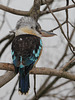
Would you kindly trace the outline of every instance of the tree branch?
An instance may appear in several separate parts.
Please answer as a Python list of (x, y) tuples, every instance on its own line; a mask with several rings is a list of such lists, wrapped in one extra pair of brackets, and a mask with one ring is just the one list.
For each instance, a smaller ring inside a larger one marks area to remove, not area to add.
[(31, 9), (30, 10), (30, 16), (36, 20), (37, 22), (38, 18), (38, 15), (39, 17), (40, 11), (41, 1), (39, 0), (34, 0), (34, 3)]
[[(30, 11), (26, 11), (18, 10), (5, 6), (1, 4), (0, 5), (0, 9), (8, 12), (16, 15), (27, 16), (29, 16), (31, 12)], [(67, 9), (74, 8), (75, 7), (74, 3), (73, 5), (65, 6), (60, 8), (52, 9), (52, 12), (56, 12), (61, 11)], [(40, 14), (41, 17), (42, 15), (50, 13), (50, 11), (41, 11)]]
[[(57, 74), (59, 71), (56, 70), (56, 69), (47, 68), (47, 67), (45, 68), (45, 67), (42, 68), (41, 66), (40, 68), (34, 68), (30, 71), (30, 74), (43, 74), (43, 75), (51, 75), (52, 74), (53, 75), (52, 73), (55, 73), (55, 70)], [(10, 64), (10, 63), (0, 63), (0, 68), (1, 70), (15, 71), (14, 66), (13, 64)], [(68, 69), (70, 69), (70, 66), (69, 65), (73, 63), (75, 64), (75, 58), (72, 58), (69, 62), (66, 63), (66, 65), (63, 66), (60, 70), (61, 73), (62, 71), (67, 71)], [(56, 74), (53, 74), (57, 76)], [(35, 71), (35, 70), (37, 70)], [(53, 72), (51, 73), (51, 72)], [(69, 67), (68, 66), (69, 66)]]
[(9, 35), (8, 33), (8, 35), (1, 39), (0, 42), (1, 43), (8, 39), (11, 39), (9, 38), (13, 35)]
[[(63, 69), (65, 68), (65, 70), (70, 69), (66, 67), (71, 64), (74, 63), (73, 65), (75, 65), (75, 58), (72, 59), (72, 60), (69, 61), (65, 66), (64, 65), (62, 69), (58, 70), (57, 69), (45, 68), (44, 66), (43, 68), (34, 68), (30, 71), (30, 74), (38, 74), (39, 75), (40, 74), (40, 75), (52, 75), (52, 76), (58, 76), (60, 79), (61, 77), (75, 81), (75, 75), (72, 75), (71, 73), (68, 72), (64, 72)], [(15, 69), (14, 69), (14, 65), (8, 63), (0, 63), (0, 68), (1, 70), (9, 70), (9, 71), (15, 71)], [(4, 79), (7, 79), (9, 77), (5, 75), (5, 77), (2, 76), (0, 76), (0, 87), (2, 87), (5, 82), (5, 80)], [(13, 75), (12, 78), (15, 76), (16, 74)], [(4, 83), (3, 83), (2, 78), (4, 80)], [(6, 81), (6, 84), (8, 81)], [(11, 75), (8, 75), (11, 76)], [(10, 80), (10, 79), (9, 79)], [(3, 83), (3, 84), (2, 83)]]
[(16, 15), (20, 15), (29, 16), (30, 14), (30, 12), (28, 11), (24, 11), (18, 10), (5, 6), (1, 4), (0, 5), (0, 9), (1, 9), (8, 12)]
[[(57, 69), (60, 66), (61, 63), (64, 60), (65, 56), (67, 56), (67, 51), (68, 51), (68, 42), (65, 49), (64, 49), (64, 52), (61, 58), (60, 59), (57, 63), (54, 68)], [(42, 86), (39, 88), (39, 90), (37, 91), (37, 95), (40, 94), (42, 90), (43, 91), (43, 89), (44, 89), (44, 92), (46, 88), (46, 84), (48, 84), (49, 80), (51, 79), (51, 76), (49, 76), (46, 78), (45, 82), (42, 84)], [(71, 33), (71, 31), (70, 42), (72, 39), (74, 35), (74, 28)], [(52, 86), (48, 91), (51, 91)], [(68, 70), (68, 69), (62, 69), (64, 71), (64, 70)], [(69, 65), (70, 67), (74, 65)], [(35, 96), (33, 97), (35, 99)], [(69, 68), (69, 67), (66, 67)], [(70, 58), (71, 59), (71, 58)], [(50, 83), (49, 83), (50, 84)], [(48, 85), (47, 85), (48, 86)], [(45, 88), (45, 89), (44, 89)], [(32, 100), (33, 100), (33, 99)]]
[(10, 80), (14, 78), (16, 74), (14, 72), (10, 71), (9, 71), (4, 74), (5, 75), (0, 76), (0, 88), (10, 81)]
[[(45, 5), (46, 4), (45, 0), (41, 0), (41, 5)], [(51, 4), (51, 3), (55, 1), (53, 0), (47, 0), (47, 3)]]
[[(71, 5), (62, 7), (54, 9), (52, 9), (52, 12), (56, 12), (68, 9), (73, 8), (75, 7), (75, 5), (73, 4)], [(41, 11), (40, 14), (41, 17), (42, 15), (52, 13), (49, 11)]]
[[(75, 47), (73, 45), (72, 43), (71, 45), (71, 43), (65, 34), (65, 33), (59, 21), (55, 15), (53, 13), (48, 4), (47, 3), (47, 8), (48, 6), (49, 11), (52, 15), (60, 27), (61, 32), (67, 41), (69, 45), (69, 47), (73, 49), (74, 51)], [(75, 55), (75, 53), (73, 51), (72, 53)]]
[(14, 33), (10, 38), (9, 40), (2, 49), (0, 53), (0, 57), (1, 57), (3, 53), (12, 41), (14, 37)]
[[(44, 88), (43, 88), (42, 92), (41, 90), (38, 92), (37, 93), (38, 99), (47, 93), (48, 93), (48, 92), (53, 86), (60, 78), (61, 77), (57, 77), (51, 82), (49, 82), (51, 83)], [(64, 65), (62, 69), (59, 70), (63, 71), (67, 71), (71, 68), (73, 68), (71, 67), (75, 65), (75, 58), (74, 58), (71, 60), (67, 63), (66, 63), (65, 67)], [(32, 98), (31, 100), (35, 100), (35, 96), (33, 97)]]

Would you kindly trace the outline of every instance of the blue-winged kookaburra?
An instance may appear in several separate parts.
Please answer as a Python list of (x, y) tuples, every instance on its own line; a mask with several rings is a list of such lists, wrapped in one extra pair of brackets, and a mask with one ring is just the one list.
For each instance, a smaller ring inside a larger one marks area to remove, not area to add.
[(12, 43), (12, 51), (13, 65), (14, 63), (16, 73), (20, 72), (19, 73), (19, 90), (21, 93), (22, 94), (26, 94), (28, 91), (30, 87), (29, 80), (29, 72), (33, 67), (38, 60), (41, 54), (42, 50), (42, 42), (41, 37), (45, 36), (44, 37), (48, 36), (46, 37), (54, 36), (55, 34), (42, 30), (41, 29), (39, 25), (33, 18), (29, 17), (22, 17), (17, 23), (15, 31), (15, 37)]

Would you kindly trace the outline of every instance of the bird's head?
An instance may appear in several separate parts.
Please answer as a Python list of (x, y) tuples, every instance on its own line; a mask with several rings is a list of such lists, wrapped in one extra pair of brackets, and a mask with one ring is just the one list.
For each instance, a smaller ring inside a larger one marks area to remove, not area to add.
[(49, 37), (57, 35), (56, 34), (48, 32), (49, 31), (42, 30), (40, 26), (33, 18), (29, 17), (23, 17), (17, 22), (16, 29), (15, 33), (17, 33), (14, 35), (18, 36), (16, 35), (26, 34), (30, 34), (35, 35), (41, 37)]

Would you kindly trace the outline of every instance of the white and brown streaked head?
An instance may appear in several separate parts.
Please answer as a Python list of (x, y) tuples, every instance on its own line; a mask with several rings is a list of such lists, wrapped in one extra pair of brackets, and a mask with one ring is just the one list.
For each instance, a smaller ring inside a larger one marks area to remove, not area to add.
[(26, 34), (30, 34), (35, 35), (41, 37), (49, 37), (57, 35), (56, 34), (48, 32), (49, 31), (42, 30), (40, 26), (33, 18), (29, 17), (22, 17), (17, 23), (16, 27), (15, 31), (16, 29), (15, 33), (17, 33), (14, 35), (18, 36), (16, 35)]

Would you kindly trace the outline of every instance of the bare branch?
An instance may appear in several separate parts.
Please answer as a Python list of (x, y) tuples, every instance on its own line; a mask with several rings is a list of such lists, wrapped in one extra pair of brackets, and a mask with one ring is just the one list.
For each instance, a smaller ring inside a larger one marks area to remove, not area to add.
[[(66, 64), (62, 69), (58, 71), (59, 70), (48, 68), (33, 68), (30, 72), (30, 74), (36, 74), (40, 75), (38, 74), (45, 75), (49, 75), (61, 77), (68, 79), (73, 80), (75, 81), (75, 75), (73, 75), (68, 72), (63, 72), (64, 69), (67, 70), (70, 68), (66, 68), (71, 64), (72, 64), (75, 65), (75, 59), (74, 57), (73, 59)], [(6, 70), (10, 70), (14, 71), (14, 66), (12, 64), (6, 63), (0, 63), (0, 69)], [(2, 86), (2, 82), (4, 81), (0, 80), (1, 85), (0, 86)], [(4, 76), (1, 76), (1, 80), (2, 78)], [(15, 76), (15, 75), (14, 74), (14, 76)], [(7, 79), (7, 78), (6, 77), (6, 79)], [(4, 84), (4, 83), (3, 82), (3, 84)], [(73, 63), (74, 63), (74, 64), (73, 64)]]
[[(45, 0), (41, 0), (41, 5), (42, 5), (46, 4)], [(47, 3), (51, 4), (51, 3), (55, 1), (53, 0), (47, 0)]]
[[(38, 98), (39, 98), (47, 93), (52, 87), (60, 78), (61, 77), (56, 77), (50, 84), (41, 91), (40, 90), (37, 94)], [(69, 70), (69, 66), (70, 68), (74, 65), (71, 65), (74, 64), (75, 66), (75, 62), (71, 64), (72, 63), (70, 63), (66, 64), (64, 68), (63, 66), (63, 70), (62, 68), (61, 71), (65, 71)], [(35, 100), (35, 95), (34, 97), (30, 100)], [(68, 65), (70, 64), (70, 66)], [(74, 59), (75, 59), (75, 58), (74, 57)], [(73, 60), (73, 59), (72, 58), (72, 60)], [(67, 70), (67, 68), (68, 68), (68, 69)]]
[(9, 40), (2, 49), (0, 53), (0, 57), (1, 57), (6, 48), (7, 48), (12, 41), (14, 37), (14, 35), (12, 35)]
[(37, 100), (38, 100), (38, 99), (36, 91), (36, 75), (34, 73), (34, 92), (36, 99)]
[[(75, 7), (74, 3), (73, 5), (66, 6), (54, 9), (52, 9), (52, 12), (56, 12), (68, 9), (73, 8)], [(40, 14), (41, 17), (42, 15), (52, 13), (49, 11), (41, 11)]]
[[(0, 26), (0, 31), (3, 26), (5, 22), (6, 12), (3, 13), (3, 18), (2, 22)], [(8, 0), (7, 5), (7, 7), (10, 3), (10, 0)]]
[[(31, 12), (29, 11), (23, 11), (14, 9), (0, 4), (0, 9), (1, 9), (8, 12), (16, 15), (29, 16)], [(74, 3), (73, 5), (66, 6), (59, 8), (53, 9), (52, 12), (56, 12), (61, 11), (67, 9), (74, 8), (75, 7)], [(50, 13), (50, 11), (41, 11), (40, 14), (41, 17), (42, 15)]]
[(72, 81), (69, 80), (65, 82), (64, 82), (61, 84), (51, 88), (50, 90), (55, 90), (53, 89), (59, 88), (64, 85)]
[(16, 87), (18, 83), (18, 78), (15, 84), (11, 94), (9, 100), (11, 100), (14, 94), (15, 90)]
[[(44, 67), (44, 68), (34, 68), (30, 71), (30, 74), (44, 74), (44, 75), (51, 75), (53, 72), (57, 71), (56, 69), (51, 69), (51, 68), (48, 68), (46, 67), (46, 68)], [(9, 64), (9, 63), (0, 63), (0, 68), (1, 70), (15, 71), (14, 66), (13, 64)], [(70, 69), (70, 66), (69, 65), (72, 64), (74, 62), (75, 63), (75, 58), (72, 58), (72, 60), (69, 61), (68, 63), (66, 63), (66, 65), (63, 66), (62, 68), (61, 71), (67, 71), (68, 69)], [(50, 69), (49, 71), (46, 70)], [(50, 71), (52, 71), (52, 73)], [(37, 70), (35, 71), (35, 70)], [(69, 66), (69, 67), (68, 66)], [(56, 75), (57, 76), (57, 75)]]
[[(68, 42), (65, 49), (64, 48), (64, 53), (60, 59), (57, 63), (54, 68), (57, 69), (65, 57), (66, 57), (68, 49)], [(44, 91), (43, 90), (46, 86), (46, 85), (49, 81), (51, 77), (52, 76), (48, 76), (48, 77), (45, 81), (37, 92), (38, 95), (40, 92), (40, 91)], [(70, 37), (70, 41), (71, 41), (74, 35), (74, 29), (73, 29)], [(35, 98), (34, 96), (33, 98)], [(51, 88), (50, 89), (51, 91)]]
[[(69, 18), (68, 9), (65, 10), (66, 14), (66, 19), (67, 31), (67, 37), (69, 40), (69, 29), (68, 18)], [(66, 0), (66, 6), (70, 5), (69, 4), (69, 0)]]
[(72, 1), (75, 5), (75, 1), (73, 0)]
[[(71, 45), (71, 43), (65, 34), (65, 33), (59, 21), (55, 15), (53, 13), (48, 4), (47, 5), (47, 6), (49, 10), (49, 11), (52, 15), (60, 27), (61, 32), (67, 41), (69, 45), (70, 48), (73, 48), (74, 51), (75, 48), (73, 45), (72, 43)], [(73, 51), (72, 53), (75, 55), (75, 53)]]
[(25, 11), (18, 10), (5, 6), (0, 4), (0, 9), (1, 9), (8, 12), (16, 15), (20, 15), (29, 16), (30, 14), (29, 13), (31, 12)]
[(40, 12), (40, 8), (41, 2), (40, 0), (34, 0), (34, 4), (30, 10), (30, 16), (36, 20), (37, 22), (38, 18)]
[[(52, 32), (57, 29), (61, 27), (59, 26), (55, 27), (55, 28), (50, 30), (49, 32)], [(66, 22), (65, 20), (61, 25), (61, 26), (65, 24)]]
[(13, 73), (15, 72), (9, 71), (4, 74), (5, 75), (0, 76), (0, 88), (10, 81), (13, 77), (14, 79), (14, 76), (17, 74)]
[(1, 39), (0, 42), (1, 43), (8, 39), (11, 39), (9, 38), (13, 35), (9, 35), (8, 33), (8, 35)]
[(15, 71), (14, 66), (13, 64), (5, 63), (0, 63), (0, 69), (2, 70)]

